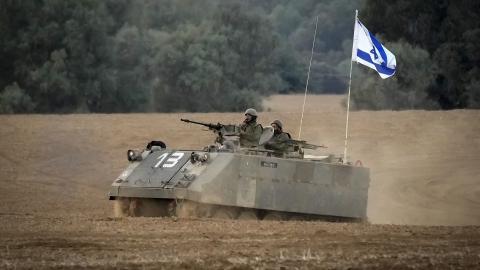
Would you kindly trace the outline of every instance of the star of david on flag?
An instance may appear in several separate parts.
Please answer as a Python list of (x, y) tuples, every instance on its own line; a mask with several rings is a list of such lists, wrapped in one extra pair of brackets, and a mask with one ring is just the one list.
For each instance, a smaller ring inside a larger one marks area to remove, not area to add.
[(352, 61), (365, 65), (377, 71), (383, 80), (394, 75), (396, 68), (396, 60), (395, 56), (376, 39), (361, 22), (357, 18), (354, 31), (354, 39), (352, 51)]

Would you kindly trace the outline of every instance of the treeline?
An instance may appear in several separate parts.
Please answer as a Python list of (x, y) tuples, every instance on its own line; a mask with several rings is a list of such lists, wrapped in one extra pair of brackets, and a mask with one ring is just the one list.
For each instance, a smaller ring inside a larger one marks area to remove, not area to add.
[(375, 77), (374, 72), (361, 68), (356, 69), (357, 73), (353, 83), (356, 87), (352, 93), (355, 109), (433, 109), (480, 108), (480, 1), (454, 0), (396, 1), (367, 0), (360, 18), (370, 31), (376, 32), (382, 40), (390, 41), (385, 44), (397, 57), (397, 72), (391, 79), (381, 80)]
[(346, 93), (352, 41), (354, 9), (360, 9), (360, 18), (369, 29), (376, 34), (397, 57), (397, 73), (392, 79), (382, 80), (366, 67), (354, 67), (352, 96), (354, 109), (399, 109), (422, 108), (431, 109), (476, 108), (480, 106), (478, 43), (480, 29), (478, 19), (480, 5), (478, 1), (420, 1), (338, 0), (268, 0), (262, 1), (228, 0), (106, 0), (102, 1), (92, 0), (0, 0), (0, 113), (136, 112), (211, 111), (236, 111), (251, 107), (259, 108), (262, 97), (277, 93), (303, 92), (314, 31), (315, 16), (320, 17), (308, 91), (315, 93)]
[(138, 1), (116, 0), (97, 1), (93, 0), (72, 1), (68, 0), (2, 0), (0, 9), (0, 111), (4, 113), (36, 113), (174, 111), (229, 111), (242, 110), (246, 107), (260, 107), (261, 97), (274, 93), (300, 91), (304, 88), (306, 70), (314, 29), (314, 16), (320, 15), (316, 54), (312, 69), (311, 90), (315, 92), (331, 92), (340, 93), (345, 91), (345, 70), (337, 65), (346, 57), (344, 48), (349, 46), (352, 21), (351, 9), (360, 6), (360, 1), (287, 1), (155, 0)]

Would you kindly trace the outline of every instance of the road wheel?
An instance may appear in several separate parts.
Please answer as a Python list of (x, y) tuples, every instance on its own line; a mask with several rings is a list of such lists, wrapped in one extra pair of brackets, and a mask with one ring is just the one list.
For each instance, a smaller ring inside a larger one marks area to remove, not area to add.
[(263, 218), (263, 220), (268, 220), (277, 221), (284, 220), (288, 220), (288, 215), (284, 213), (280, 212), (268, 211)]
[(141, 199), (140, 201), (141, 205), (139, 213), (139, 216), (150, 217), (163, 217), (170, 216), (169, 209), (169, 200), (159, 199)]
[(131, 198), (128, 210), (128, 216), (137, 217), (163, 217), (171, 215), (170, 204), (170, 200), (158, 199), (149, 199)]
[(114, 209), (114, 216), (117, 217), (124, 217), (128, 216), (129, 210), (130, 201), (129, 198), (119, 197), (114, 200), (113, 211)]
[(212, 218), (223, 219), (236, 219), (238, 215), (238, 210), (232, 208), (222, 207), (218, 207), (213, 214)]
[(241, 211), (237, 219), (242, 220), (256, 220), (258, 219), (256, 211), (252, 209), (248, 209)]
[(289, 219), (289, 220), (296, 221), (308, 221), (315, 220), (315, 217), (310, 215), (304, 214), (292, 214)]
[(182, 218), (197, 217), (198, 207), (197, 203), (185, 200), (181, 201), (177, 201), (176, 208), (176, 216), (180, 218)]
[(130, 198), (130, 202), (128, 212), (128, 216), (134, 217), (139, 215), (140, 209), (139, 211), (140, 205), (140, 200), (136, 198)]

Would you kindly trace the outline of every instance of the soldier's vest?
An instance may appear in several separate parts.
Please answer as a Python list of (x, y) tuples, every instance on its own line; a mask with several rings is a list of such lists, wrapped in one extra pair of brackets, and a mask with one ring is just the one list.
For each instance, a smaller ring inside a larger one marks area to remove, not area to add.
[(258, 146), (259, 140), (263, 131), (263, 129), (262, 125), (257, 123), (258, 122), (249, 122), (251, 123), (241, 125), (240, 128), (240, 134), (239, 138), (240, 146), (243, 147), (254, 147)]

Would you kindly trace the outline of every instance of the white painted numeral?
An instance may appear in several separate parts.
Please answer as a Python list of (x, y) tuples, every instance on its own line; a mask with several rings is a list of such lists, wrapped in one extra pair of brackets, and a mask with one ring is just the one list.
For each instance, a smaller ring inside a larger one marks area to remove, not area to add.
[(162, 167), (166, 168), (170, 168), (175, 166), (178, 162), (184, 155), (184, 153), (180, 152), (176, 152), (172, 154), (163, 165)]
[(158, 168), (167, 157), (169, 158), (165, 161), (165, 163), (161, 166), (164, 168), (170, 168), (175, 166), (178, 162), (184, 155), (184, 153), (180, 152), (174, 152), (168, 157), (169, 153), (164, 153), (157, 158), (159, 160), (154, 166), (154, 168)]
[(164, 153), (158, 157), (159, 158), (156, 158), (160, 160), (155, 164), (154, 168), (158, 168), (160, 165), (169, 154), (170, 153)]

